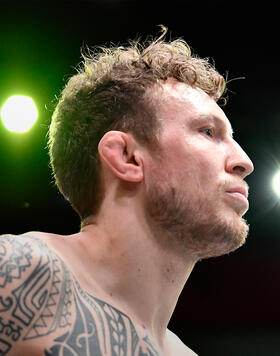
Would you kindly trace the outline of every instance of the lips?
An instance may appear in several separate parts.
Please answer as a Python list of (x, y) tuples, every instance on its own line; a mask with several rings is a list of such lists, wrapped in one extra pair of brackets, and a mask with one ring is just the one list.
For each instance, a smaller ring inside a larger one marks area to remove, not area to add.
[(249, 207), (248, 196), (248, 190), (246, 187), (242, 186), (237, 186), (226, 190), (226, 194), (230, 199), (230, 201), (232, 205), (240, 215), (243, 215), (247, 211)]
[(239, 187), (234, 187), (227, 190), (226, 191), (227, 193), (231, 193), (233, 194), (235, 193), (240, 194), (246, 198), (247, 200), (248, 196), (248, 189), (244, 187), (238, 186)]

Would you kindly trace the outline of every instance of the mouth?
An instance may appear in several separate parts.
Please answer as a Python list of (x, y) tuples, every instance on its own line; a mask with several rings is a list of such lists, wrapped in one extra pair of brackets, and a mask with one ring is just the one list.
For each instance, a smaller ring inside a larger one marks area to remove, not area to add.
[(248, 199), (248, 189), (244, 188), (246, 187), (234, 187), (227, 190), (226, 189), (226, 194), (237, 201), (245, 206), (247, 211), (249, 206)]
[(234, 187), (227, 190), (226, 192), (230, 194), (238, 194), (242, 196), (247, 200), (248, 198), (248, 189), (245, 188), (245, 187), (237, 186), (239, 187)]

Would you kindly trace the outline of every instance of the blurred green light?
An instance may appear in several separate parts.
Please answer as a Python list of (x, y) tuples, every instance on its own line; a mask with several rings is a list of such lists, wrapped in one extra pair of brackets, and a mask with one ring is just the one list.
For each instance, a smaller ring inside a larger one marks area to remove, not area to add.
[(276, 194), (277, 194), (279, 198), (280, 196), (280, 171), (278, 171), (274, 176), (272, 182), (273, 189)]
[(30, 97), (18, 95), (16, 95), (9, 98), (4, 104), (1, 110), (1, 117), (4, 124), (6, 128), (10, 131), (18, 133), (24, 133), (30, 130), (36, 121), (38, 116), (38, 112), (33, 100)]

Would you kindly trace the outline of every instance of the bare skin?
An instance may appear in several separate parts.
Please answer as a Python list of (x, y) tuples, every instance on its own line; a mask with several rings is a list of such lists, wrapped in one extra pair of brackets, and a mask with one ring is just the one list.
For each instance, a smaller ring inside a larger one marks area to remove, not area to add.
[[(242, 218), (248, 207), (244, 178), (254, 170), (252, 163), (244, 152), (233, 139), (229, 121), (215, 102), (206, 94), (185, 84), (171, 82), (164, 85), (166, 100), (161, 111), (163, 126), (160, 138), (161, 150), (160, 156), (156, 157), (127, 133), (111, 131), (104, 136), (99, 145), (99, 151), (106, 194), (98, 216), (89, 220), (79, 233), (71, 236), (63, 236), (34, 232), (18, 237), (2, 236), (0, 240), (1, 295), (0, 300), (0, 349), (3, 355), (65, 355), (183, 356), (196, 355), (172, 333), (167, 328), (179, 296), (195, 264), (199, 259), (229, 252), (243, 244), (245, 240), (246, 225)], [(170, 188), (186, 200), (180, 198), (173, 210), (184, 212), (189, 203), (199, 206), (202, 201), (207, 206), (195, 215), (191, 210), (185, 220), (192, 219), (192, 224), (182, 221), (177, 217), (178, 226), (172, 225), (170, 229), (158, 223), (155, 206), (150, 198), (155, 182), (162, 192)], [(205, 227), (208, 215), (214, 209), (222, 227), (226, 226), (230, 238), (219, 235), (218, 230), (200, 238), (193, 238), (201, 220)]]

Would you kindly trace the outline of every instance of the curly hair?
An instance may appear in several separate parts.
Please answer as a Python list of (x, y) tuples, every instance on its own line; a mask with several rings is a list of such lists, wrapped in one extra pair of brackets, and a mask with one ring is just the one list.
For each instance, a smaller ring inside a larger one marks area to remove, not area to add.
[(110, 130), (119, 130), (132, 133), (139, 142), (151, 146), (155, 145), (159, 123), (156, 117), (156, 104), (150, 95), (145, 95), (148, 88), (152, 88), (157, 84), (163, 83), (169, 78), (200, 88), (216, 101), (221, 98), (225, 90), (226, 84), (225, 80), (215, 69), (208, 59), (203, 59), (193, 55), (189, 46), (183, 39), (176, 39), (168, 42), (164, 40), (167, 30), (162, 25), (162, 33), (159, 38), (142, 43), (138, 40), (131, 42), (126, 46), (98, 47), (86, 54), (82, 54), (83, 60), (79, 66), (75, 75), (71, 77), (62, 92), (53, 114), (49, 132), (48, 144), (50, 157), (50, 163), (55, 181), (60, 191), (80, 216), (81, 220), (98, 212), (104, 194), (99, 174), (100, 165), (98, 151), (98, 144), (103, 135)]

